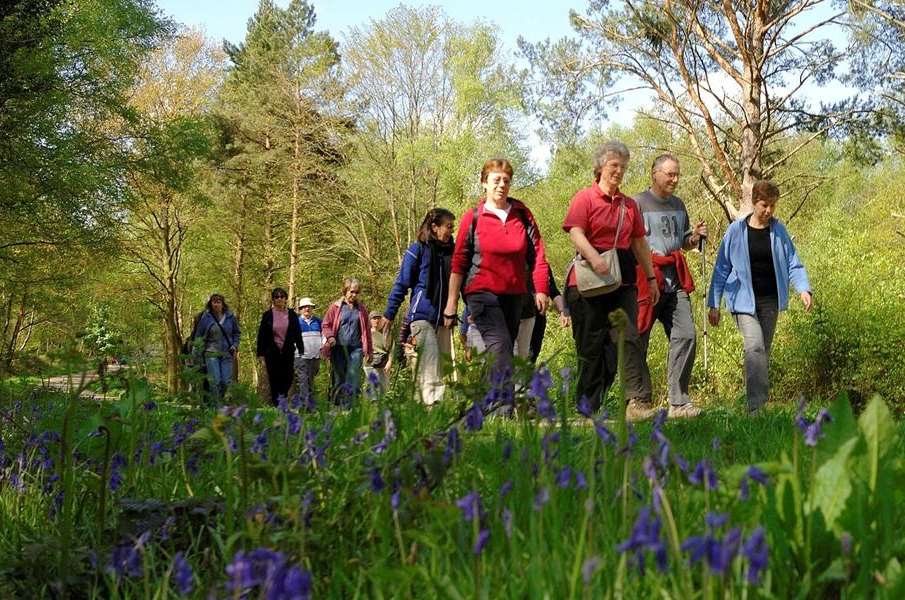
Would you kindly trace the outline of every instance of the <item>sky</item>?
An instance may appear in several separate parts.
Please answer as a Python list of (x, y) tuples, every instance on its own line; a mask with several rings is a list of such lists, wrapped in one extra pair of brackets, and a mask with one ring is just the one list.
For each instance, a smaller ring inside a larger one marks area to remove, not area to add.
[[(568, 21), (570, 8), (584, 13), (588, 0), (457, 0), (444, 2), (440, 0), (404, 0), (407, 6), (440, 6), (449, 17), (461, 23), (468, 24), (478, 21), (495, 25), (504, 46), (514, 60), (519, 35), (532, 43), (547, 38), (556, 39), (574, 34)], [(209, 37), (237, 42), (244, 40), (247, 22), (258, 6), (258, 0), (157, 0), (157, 5), (162, 12), (180, 23), (200, 29)], [(379, 19), (391, 9), (401, 4), (400, 0), (311, 0), (318, 18), (314, 29), (326, 30), (336, 39), (342, 41), (345, 32), (352, 26), (366, 26), (370, 21)], [(610, 123), (630, 124), (636, 110), (650, 99), (649, 94), (629, 94), (615, 107), (607, 108), (608, 118), (598, 125), (606, 127)], [(528, 140), (531, 161), (543, 171), (550, 156), (550, 147), (531, 134)], [(806, 95), (824, 100), (836, 100), (850, 94), (852, 90), (833, 83), (829, 88), (804, 89)], [(829, 4), (816, 11), (812, 18), (825, 18), (832, 8)], [(285, 6), (289, 0), (276, 0), (278, 5)]]

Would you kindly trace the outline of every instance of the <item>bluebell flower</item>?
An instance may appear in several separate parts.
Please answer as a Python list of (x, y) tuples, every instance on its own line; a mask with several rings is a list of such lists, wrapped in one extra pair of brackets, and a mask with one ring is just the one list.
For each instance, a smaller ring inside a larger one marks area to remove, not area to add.
[(560, 434), (557, 430), (546, 434), (542, 437), (541, 444), (544, 461), (547, 462), (554, 458), (558, 455), (558, 448), (553, 447), (560, 441)]
[(505, 497), (509, 494), (513, 488), (513, 483), (511, 480), (507, 480), (507, 481), (503, 483), (500, 489), (499, 494), (501, 500), (506, 498)]
[(545, 367), (540, 367), (533, 373), (528, 392), (528, 396), (537, 400), (537, 411), (540, 416), (552, 422), (556, 420), (556, 412), (553, 404), (549, 397), (548, 391), (552, 384), (552, 377), (549, 370)]
[[(290, 407), (288, 398), (284, 395), (280, 394), (277, 399), (277, 407), (279, 411), (285, 415), (290, 412)], [(258, 415), (256, 415), (255, 419), (256, 425), (258, 421)]]
[(507, 461), (511, 458), (513, 447), (511, 440), (507, 439), (503, 447), (502, 452), (502, 457), (504, 461)]
[(456, 455), (461, 452), (462, 446), (457, 427), (452, 427), (447, 434), (447, 441), (444, 453), (444, 464), (450, 464)]
[(511, 538), (513, 530), (513, 514), (509, 508), (504, 508), (501, 516), (505, 533), (507, 538)]
[(742, 552), (748, 561), (749, 565), (747, 573), (747, 581), (753, 585), (760, 584), (761, 574), (767, 569), (768, 565), (769, 552), (764, 529), (762, 527), (758, 527), (745, 542), (742, 548)]
[(477, 556), (481, 554), (484, 548), (490, 537), (490, 530), (485, 528), (480, 530), (475, 541), (473, 548), (473, 554)]
[(172, 575), (176, 588), (180, 595), (184, 596), (190, 594), (193, 590), (193, 573), (190, 565), (185, 559), (182, 552), (178, 552), (174, 557), (172, 569)]
[(472, 432), (481, 430), (483, 425), (484, 417), (482, 410), (477, 401), (475, 401), (470, 409), (467, 411), (465, 419), (465, 429)]
[(143, 409), (146, 411), (152, 411), (156, 409), (157, 408), (157, 404), (153, 401), (148, 401), (143, 404)]
[(688, 477), (689, 482), (695, 485), (703, 485), (710, 490), (715, 490), (718, 486), (718, 480), (715, 472), (706, 459), (702, 459), (696, 466), (694, 470)]
[(605, 445), (610, 445), (615, 447), (617, 443), (617, 439), (614, 433), (611, 432), (604, 424), (603, 419), (594, 422), (595, 431), (598, 436)]
[(631, 552), (635, 563), (643, 576), (645, 568), (645, 552), (653, 552), (657, 567), (661, 572), (665, 572), (667, 567), (667, 557), (666, 546), (660, 537), (661, 521), (647, 505), (641, 508), (635, 522), (629, 539), (618, 545), (617, 550), (621, 553)]
[(587, 489), (587, 481), (585, 476), (583, 472), (579, 470), (575, 472), (575, 479), (576, 483), (575, 485), (576, 489)]
[(290, 412), (286, 414), (287, 418), (287, 423), (288, 425), (287, 430), (288, 434), (293, 435), (298, 435), (301, 430), (301, 418), (295, 413)]
[(601, 562), (601, 559), (596, 555), (588, 558), (583, 562), (581, 570), (584, 584), (589, 585)]
[(381, 492), (385, 487), (385, 483), (381, 475), (380, 469), (376, 468), (371, 469), (370, 483), (370, 487), (372, 492), (377, 493)]
[(768, 484), (768, 476), (760, 469), (756, 466), (752, 465), (747, 469), (740, 482), (740, 498), (743, 500), (747, 500), (750, 494), (750, 486), (749, 482), (754, 482), (766, 487)]
[(832, 421), (832, 417), (826, 409), (820, 409), (816, 418), (813, 422), (809, 422), (804, 432), (804, 438), (805, 444), (812, 447), (816, 445), (818, 441), (823, 435), (823, 424)]
[(719, 451), (721, 444), (721, 440), (717, 437), (713, 437), (711, 441), (711, 446), (713, 451), (715, 452)]
[(479, 493), (475, 490), (456, 501), (456, 505), (460, 508), (463, 517), (465, 521), (469, 522), (481, 516), (481, 502)]
[(390, 503), (391, 507), (394, 512), (398, 511), (401, 501), (401, 491), (398, 489), (391, 494)]
[(557, 473), (556, 478), (556, 483), (559, 487), (564, 489), (569, 487), (571, 482), (571, 468), (567, 465), (561, 468)]
[(579, 414), (587, 418), (593, 418), (593, 409), (590, 400), (584, 394), (579, 400), (577, 407), (577, 410)]
[(540, 511), (546, 503), (548, 503), (550, 499), (550, 493), (548, 487), (541, 487), (537, 493), (534, 500), (534, 511)]
[(265, 427), (256, 437), (252, 448), (252, 452), (258, 455), (263, 460), (267, 460), (267, 449), (269, 444), (268, 437), (268, 431)]
[(253, 424), (254, 426), (258, 426), (262, 423), (263, 419), (263, 414), (259, 412), (254, 415), (253, 420)]
[(311, 600), (313, 585), (311, 574), (306, 570), (298, 566), (289, 566), (284, 563), (273, 570), (266, 587), (266, 600)]

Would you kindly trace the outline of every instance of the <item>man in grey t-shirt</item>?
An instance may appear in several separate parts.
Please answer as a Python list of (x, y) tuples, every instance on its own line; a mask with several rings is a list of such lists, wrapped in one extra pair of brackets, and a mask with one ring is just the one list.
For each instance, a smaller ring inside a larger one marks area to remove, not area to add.
[[(662, 154), (653, 161), (651, 172), (652, 186), (646, 191), (634, 196), (643, 217), (649, 244), (653, 254), (667, 256), (675, 252), (694, 248), (707, 234), (707, 225), (702, 221), (692, 227), (687, 210), (682, 200), (673, 194), (681, 174), (678, 159), (671, 154)], [(669, 418), (695, 417), (701, 411), (691, 403), (688, 390), (696, 349), (696, 336), (689, 297), (679, 284), (676, 268), (665, 264), (661, 269), (664, 277), (664, 283), (659, 301), (653, 310), (653, 318), (660, 321), (669, 340), (668, 376)], [(641, 334), (642, 350), (646, 359), (652, 329)], [(650, 386), (650, 373), (645, 359), (642, 373), (648, 390)]]

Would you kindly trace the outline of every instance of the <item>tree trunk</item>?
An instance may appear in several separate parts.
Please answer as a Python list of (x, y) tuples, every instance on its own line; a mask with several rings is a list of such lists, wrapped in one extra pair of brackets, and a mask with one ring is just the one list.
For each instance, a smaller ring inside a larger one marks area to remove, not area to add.
[(298, 238), (299, 216), (299, 188), (300, 134), (297, 127), (294, 133), (294, 161), (292, 167), (292, 209), (290, 243), (290, 257), (288, 281), (288, 301), (291, 307), (295, 300), (295, 280), (298, 261)]

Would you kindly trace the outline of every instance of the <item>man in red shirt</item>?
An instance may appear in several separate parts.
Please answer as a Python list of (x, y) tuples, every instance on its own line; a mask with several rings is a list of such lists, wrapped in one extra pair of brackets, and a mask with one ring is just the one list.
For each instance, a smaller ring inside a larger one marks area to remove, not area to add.
[[(622, 142), (610, 141), (601, 145), (594, 153), (594, 184), (576, 193), (572, 200), (563, 225), (578, 253), (598, 274), (605, 275), (609, 270), (607, 262), (601, 258), (600, 253), (615, 247), (617, 251), (623, 285), (615, 291), (594, 297), (583, 297), (578, 291), (574, 268), (570, 268), (566, 284), (566, 298), (572, 318), (573, 332), (579, 364), (577, 398), (587, 397), (594, 412), (598, 409), (616, 374), (615, 351), (616, 331), (610, 326), (609, 315), (618, 309), (623, 309), (628, 317), (625, 329), (625, 392), (628, 402), (626, 417), (632, 421), (651, 417), (654, 413), (650, 387), (642, 377), (644, 360), (636, 323), (638, 306), (635, 279), (636, 260), (649, 280), (655, 280), (644, 224), (636, 202), (618, 191), (630, 157), (629, 149)], [(658, 286), (652, 286), (653, 302), (657, 301), (659, 294)], [(624, 206), (621, 227), (618, 222)]]

